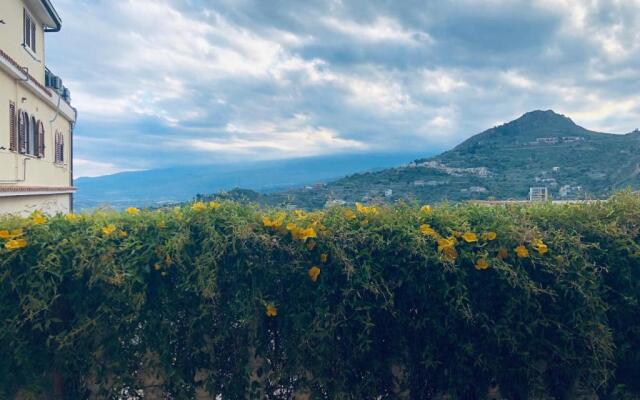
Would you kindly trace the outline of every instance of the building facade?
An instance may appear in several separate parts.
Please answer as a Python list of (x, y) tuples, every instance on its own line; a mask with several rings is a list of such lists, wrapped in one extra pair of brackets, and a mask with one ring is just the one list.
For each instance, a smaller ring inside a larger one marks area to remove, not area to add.
[(48, 32), (58, 32), (61, 28), (61, 20), (50, 0), (0, 0), (0, 214), (14, 213), (23, 215), (38, 210), (51, 214), (71, 212), (73, 205), (73, 162), (72, 135), (77, 116), (76, 110), (71, 106), (69, 91), (62, 85), (62, 81), (47, 68), (45, 62), (45, 37)]

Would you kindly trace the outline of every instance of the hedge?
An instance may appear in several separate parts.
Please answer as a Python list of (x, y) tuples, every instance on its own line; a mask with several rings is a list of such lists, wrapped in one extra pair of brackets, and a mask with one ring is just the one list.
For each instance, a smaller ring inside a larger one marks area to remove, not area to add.
[(297, 399), (477, 399), (492, 395), (510, 399), (575, 398), (593, 397), (627, 399), (640, 397), (640, 199), (631, 193), (620, 193), (606, 202), (592, 204), (491, 206), (467, 204), (364, 206), (310, 212), (267, 209), (230, 202), (196, 203), (168, 210), (111, 212), (49, 216), (35, 213), (30, 217), (0, 219), (0, 399), (55, 395), (62, 398)]

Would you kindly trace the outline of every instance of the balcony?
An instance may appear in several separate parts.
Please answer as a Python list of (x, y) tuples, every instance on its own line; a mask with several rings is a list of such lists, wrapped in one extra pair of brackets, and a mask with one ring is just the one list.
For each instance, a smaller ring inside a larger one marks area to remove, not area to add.
[(45, 86), (51, 89), (61, 96), (67, 103), (71, 103), (71, 97), (70, 92), (67, 87), (64, 86), (61, 78), (51, 72), (51, 70), (47, 67), (45, 67)]

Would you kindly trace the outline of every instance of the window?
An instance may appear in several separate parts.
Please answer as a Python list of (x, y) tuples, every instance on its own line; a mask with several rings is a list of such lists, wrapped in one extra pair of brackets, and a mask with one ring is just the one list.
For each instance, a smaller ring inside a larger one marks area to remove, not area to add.
[(27, 113), (19, 110), (18, 117), (18, 152), (24, 155), (27, 151), (27, 143), (26, 139), (27, 135), (29, 118)]
[(16, 112), (16, 108), (15, 103), (11, 102), (9, 104), (9, 120), (10, 124), (9, 131), (10, 138), (9, 143), (9, 151), (17, 151), (17, 129)]
[(36, 151), (37, 149), (37, 125), (35, 117), (31, 117), (29, 121), (29, 126), (27, 138), (27, 154), (32, 155), (37, 155)]
[(38, 121), (37, 124), (37, 156), (40, 158), (44, 158), (45, 154), (44, 155), (45, 149), (45, 140), (44, 136), (45, 136), (44, 126), (42, 122), (43, 121)]
[(36, 32), (37, 32), (35, 20), (31, 16), (26, 9), (23, 9), (23, 20), (24, 24), (23, 35), (23, 46), (30, 49), (35, 53), (37, 48), (36, 45)]
[(64, 137), (62, 133), (56, 131), (55, 136), (55, 163), (61, 164), (64, 163)]

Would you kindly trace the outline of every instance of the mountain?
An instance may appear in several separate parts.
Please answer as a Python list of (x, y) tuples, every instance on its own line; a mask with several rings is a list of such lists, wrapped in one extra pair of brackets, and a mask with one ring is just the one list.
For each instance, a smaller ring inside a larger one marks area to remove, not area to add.
[(329, 200), (352, 202), (357, 201), (412, 199), (422, 202), (432, 202), (445, 200), (460, 201), (475, 199), (527, 199), (530, 187), (547, 187), (550, 195), (555, 199), (598, 198), (607, 196), (617, 189), (628, 187), (640, 188), (640, 132), (636, 130), (627, 134), (613, 134), (591, 131), (577, 125), (569, 118), (551, 111), (531, 111), (511, 122), (489, 129), (470, 138), (452, 149), (434, 157), (422, 158), (401, 166), (380, 171), (360, 173), (345, 177), (321, 187), (290, 190), (269, 195), (265, 202), (272, 204), (294, 204), (301, 207), (321, 207)]
[(260, 162), (242, 162), (222, 164), (187, 166), (121, 173), (93, 178), (80, 178), (75, 181), (78, 191), (75, 197), (75, 207), (80, 210), (100, 206), (109, 206), (117, 208), (132, 206), (154, 206), (190, 200), (199, 193), (211, 193), (240, 187), (266, 193), (298, 186), (333, 180), (358, 171), (373, 171), (408, 162), (419, 155), (412, 153), (386, 153), (384, 154), (346, 154)]

